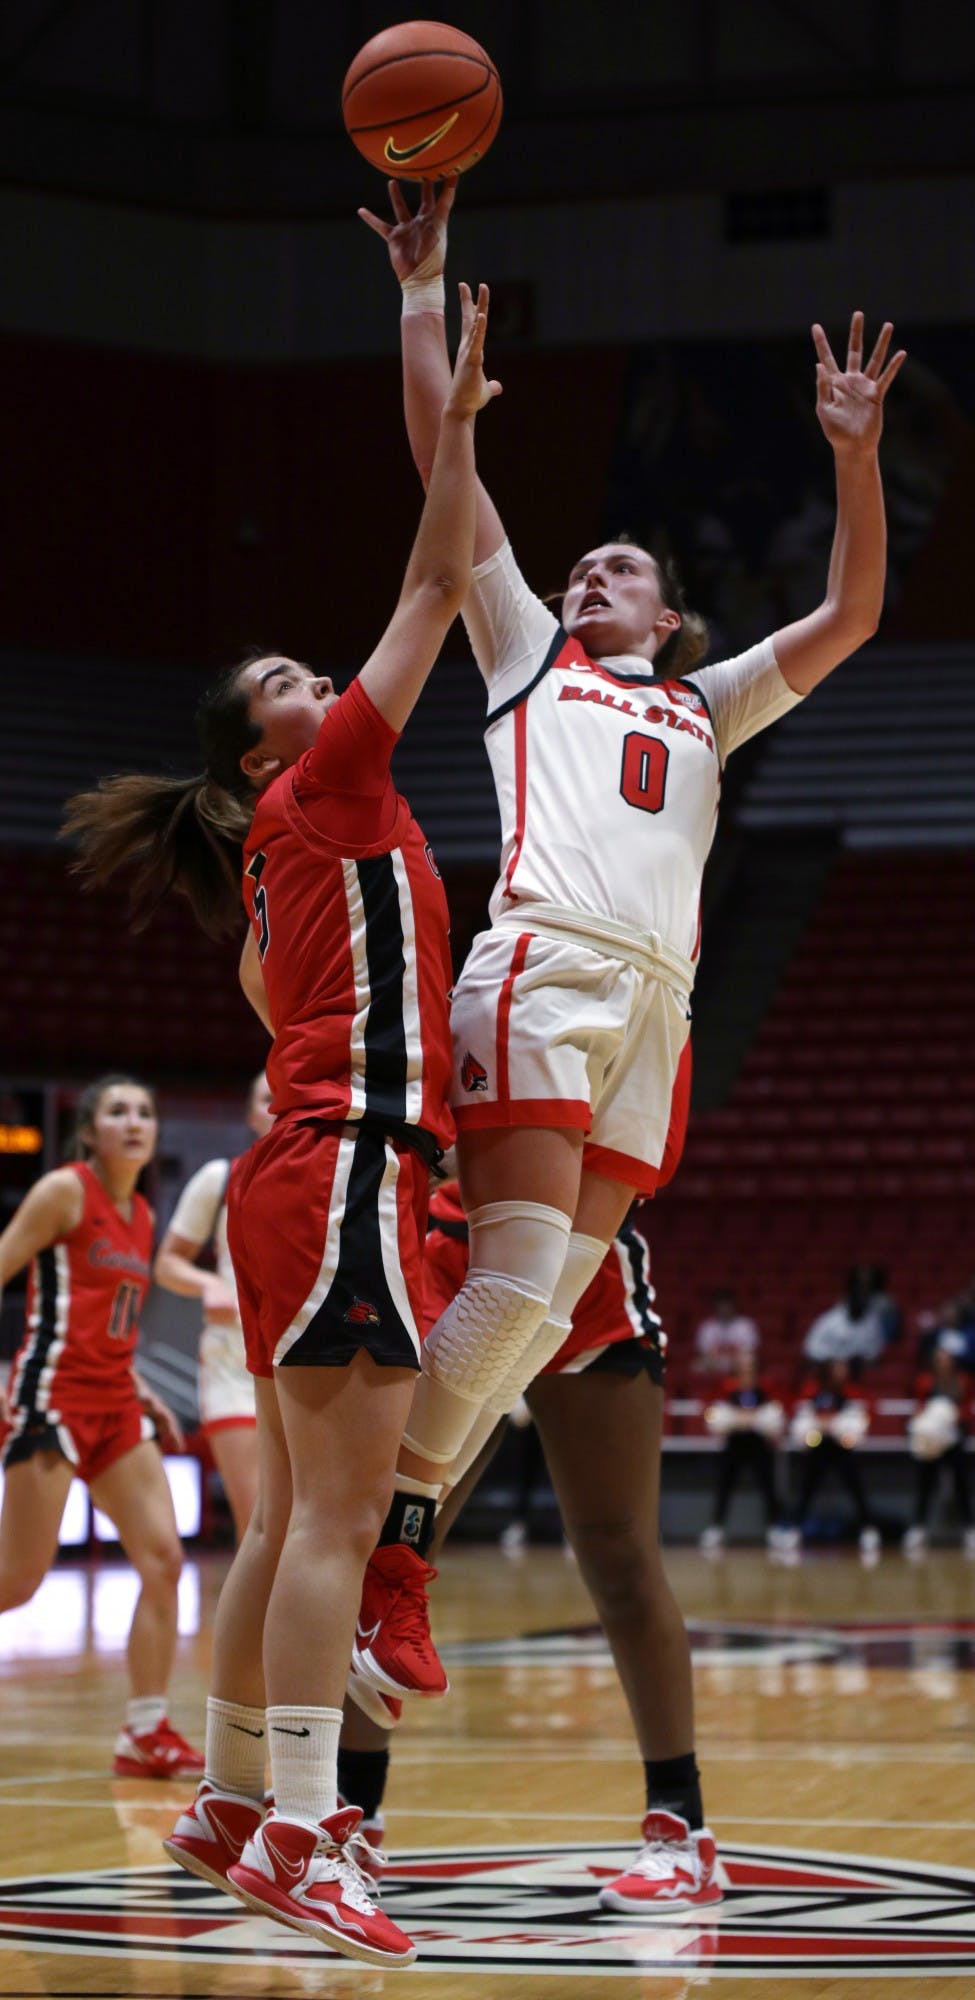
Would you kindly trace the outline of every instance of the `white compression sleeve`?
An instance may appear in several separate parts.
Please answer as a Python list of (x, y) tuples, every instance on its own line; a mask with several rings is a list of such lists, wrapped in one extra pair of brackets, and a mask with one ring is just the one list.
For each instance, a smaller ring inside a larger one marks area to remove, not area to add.
[(570, 1237), (570, 1219), (561, 1211), (542, 1204), (503, 1202), (481, 1206), (470, 1213), (471, 1265), (463, 1286), (424, 1343), (422, 1373), (414, 1396), (404, 1446), (434, 1464), (450, 1466), (486, 1399), (495, 1401), (500, 1388), (546, 1318)]

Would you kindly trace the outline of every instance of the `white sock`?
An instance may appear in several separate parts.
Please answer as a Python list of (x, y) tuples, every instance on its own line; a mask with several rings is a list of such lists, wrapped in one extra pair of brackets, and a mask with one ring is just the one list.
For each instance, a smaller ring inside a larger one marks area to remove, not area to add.
[(280, 1817), (316, 1826), (337, 1808), (337, 1753), (343, 1714), (339, 1708), (283, 1706), (269, 1707), (266, 1712), (275, 1811)]
[(216, 1788), (263, 1802), (267, 1751), (267, 1736), (264, 1710), (221, 1700), (212, 1696), (207, 1698), (205, 1751), (206, 1759), (205, 1776)]
[(126, 1725), (134, 1736), (152, 1733), (167, 1718), (167, 1701), (165, 1695), (152, 1697), (133, 1698), (128, 1701), (126, 1707)]

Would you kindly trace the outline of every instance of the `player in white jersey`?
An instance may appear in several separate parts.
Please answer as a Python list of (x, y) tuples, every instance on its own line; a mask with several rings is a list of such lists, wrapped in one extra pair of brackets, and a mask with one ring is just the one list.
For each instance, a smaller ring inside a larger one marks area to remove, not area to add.
[[(153, 1275), (158, 1284), (178, 1294), (199, 1297), (204, 1317), (198, 1356), (199, 1419), (230, 1506), (238, 1543), (253, 1510), (258, 1488), (258, 1457), (254, 1380), (247, 1368), (234, 1274), (228, 1247), (226, 1195), (231, 1160), (219, 1158), (208, 1161), (193, 1174), (182, 1191), (157, 1254)], [(253, 1080), (248, 1097), (246, 1123), (258, 1138), (271, 1129), (270, 1090), (263, 1070)], [(201, 1267), (198, 1260), (209, 1245), (216, 1270)]]
[[(818, 419), (836, 458), (837, 522), (824, 599), (814, 611), (733, 660), (704, 666), (668, 574), (649, 552), (624, 540), (595, 546), (572, 567), (558, 620), (523, 581), (492, 498), (479, 487), (475, 567), (464, 619), (488, 692), (487, 742), (499, 793), (504, 850), (488, 931), (476, 939), (456, 991), (453, 1012), (458, 1160), (471, 1237), (471, 1269), (463, 1288), (430, 1335), (401, 1460), (401, 1492), (424, 1497), (450, 1483), (502, 1410), (508, 1409), (564, 1339), (570, 1316), (636, 1193), (652, 1191), (663, 1152), (676, 1067), (688, 1032), (702, 868), (713, 836), (723, 761), (741, 743), (784, 713), (875, 631), (882, 605), (886, 557), (885, 517), (877, 454), (884, 397), (905, 356), (887, 357), (892, 328), (886, 323), (865, 366), (862, 315), (855, 313), (844, 367), (835, 361), (822, 327), (814, 326)], [(456, 185), (425, 189), (414, 217), (397, 182), (390, 184), (393, 222), (359, 211), (385, 241), (403, 289), (402, 333), (407, 427), (415, 463), (427, 478), (449, 374), (442, 305), (447, 220)]]

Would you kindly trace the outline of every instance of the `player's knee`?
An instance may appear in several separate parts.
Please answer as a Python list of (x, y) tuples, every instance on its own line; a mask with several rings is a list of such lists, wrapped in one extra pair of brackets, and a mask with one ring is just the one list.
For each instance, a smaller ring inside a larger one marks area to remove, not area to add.
[(617, 1520), (585, 1520), (572, 1523), (571, 1538), (579, 1563), (600, 1615), (611, 1621), (642, 1611), (653, 1598), (657, 1565), (644, 1526), (630, 1517)]
[(0, 1613), (17, 1608), (29, 1602), (37, 1592), (47, 1572), (46, 1568), (1, 1566), (0, 1571)]
[(135, 1556), (134, 1563), (144, 1587), (157, 1594), (167, 1594), (176, 1591), (183, 1566), (183, 1548), (178, 1538), (164, 1537), (153, 1542)]

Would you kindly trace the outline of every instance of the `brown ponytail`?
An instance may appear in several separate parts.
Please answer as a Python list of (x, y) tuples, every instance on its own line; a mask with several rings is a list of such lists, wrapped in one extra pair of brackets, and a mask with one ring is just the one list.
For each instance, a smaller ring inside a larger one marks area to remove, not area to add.
[(71, 867), (91, 884), (104, 884), (121, 866), (131, 866), (130, 904), (136, 928), (143, 928), (167, 893), (174, 889), (187, 896), (198, 922), (212, 936), (229, 931), (240, 914), (240, 849), (249, 829), (256, 795), (240, 767), (240, 757), (260, 740), (260, 732), (250, 720), (247, 692), (238, 684), (242, 668), (264, 654), (256, 652), (226, 672), (202, 700), (197, 716), (206, 768), (202, 775), (188, 779), (129, 774), (102, 780), (95, 790), (79, 793), (67, 802), (61, 833), (77, 840), (79, 852)]

